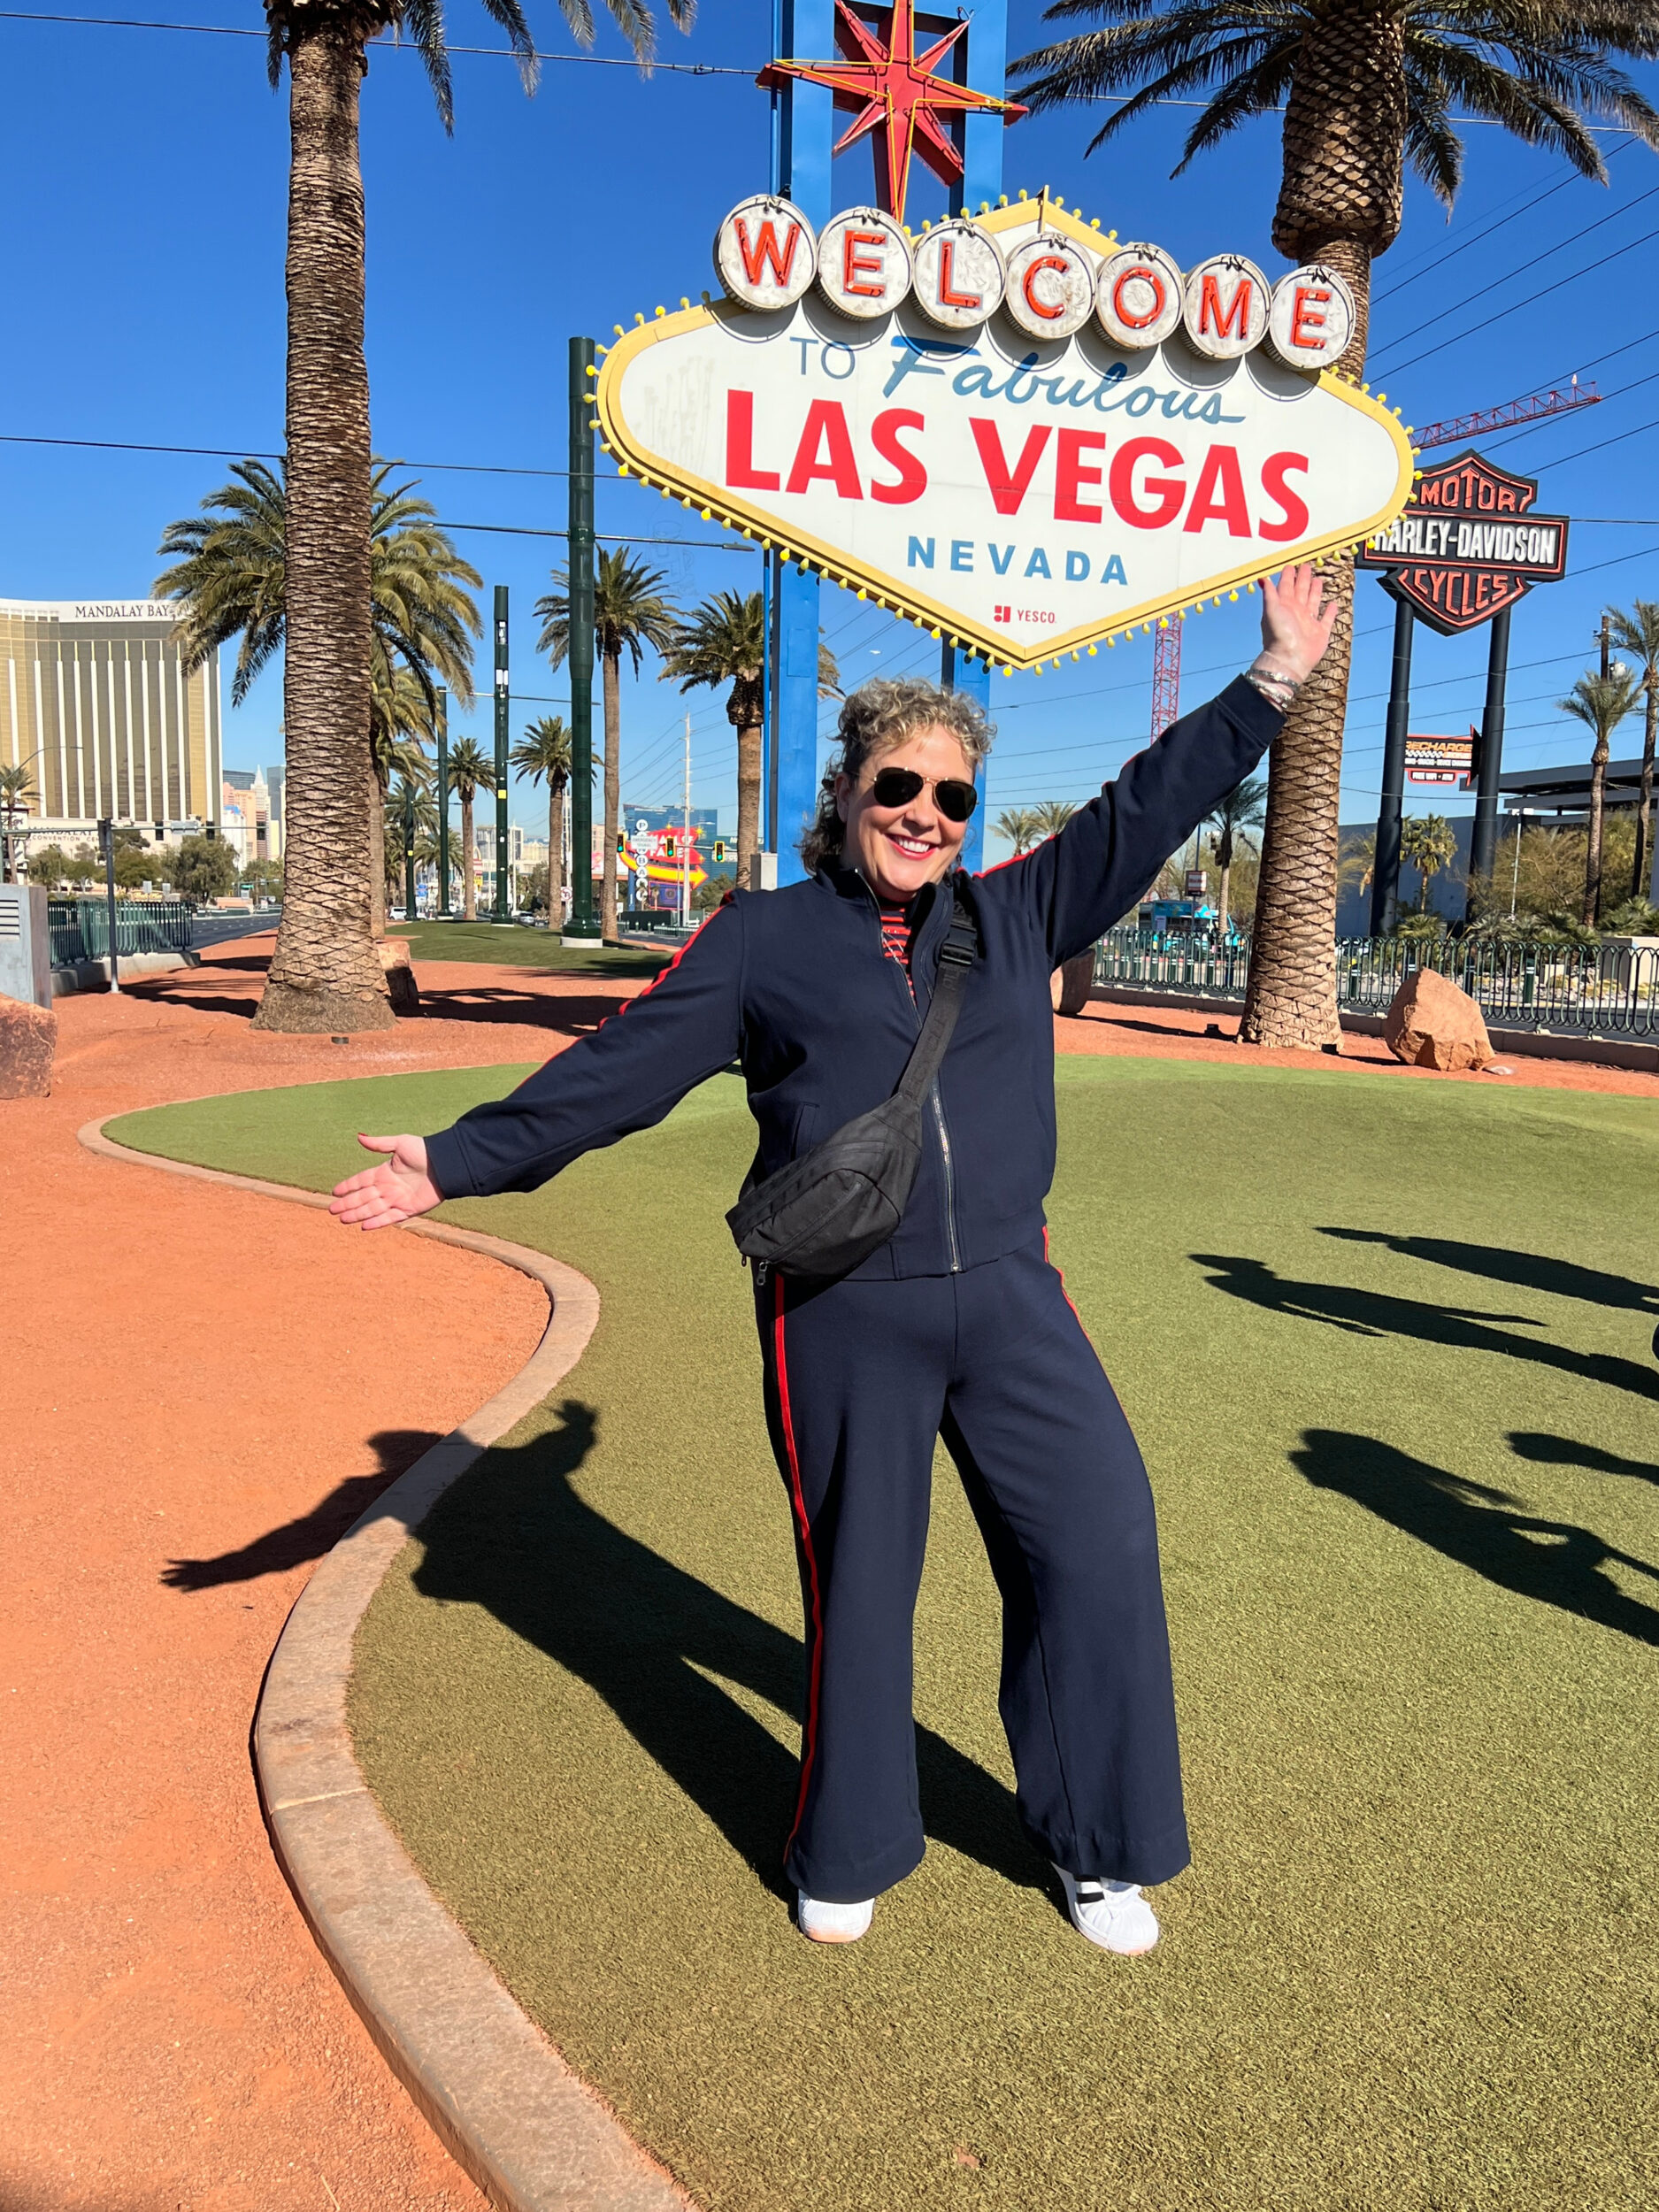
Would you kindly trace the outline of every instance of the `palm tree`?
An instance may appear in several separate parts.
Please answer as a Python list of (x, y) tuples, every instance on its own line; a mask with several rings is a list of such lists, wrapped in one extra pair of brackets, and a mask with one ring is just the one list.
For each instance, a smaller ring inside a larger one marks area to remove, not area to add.
[(27, 813), (38, 793), (28, 762), (0, 767), (0, 860), (4, 861), (0, 872), (0, 881), (15, 881), (15, 866), (12, 855), (15, 817)]
[[(644, 646), (666, 654), (678, 634), (679, 612), (660, 593), (664, 573), (647, 568), (625, 546), (599, 551), (594, 588), (595, 647), (602, 664), (605, 735), (602, 912), (602, 936), (614, 941), (618, 929), (618, 839), (620, 812), (619, 753), (619, 675), (621, 657), (627, 651), (637, 677)], [(568, 572), (555, 568), (551, 580), (562, 588), (536, 602), (535, 612), (544, 624), (538, 642), (557, 669), (569, 650)]]
[(509, 755), (514, 770), (535, 782), (546, 780), (549, 807), (549, 926), (556, 931), (560, 927), (563, 913), (563, 833), (564, 795), (570, 782), (572, 764), (571, 733), (562, 718), (556, 715), (539, 717), (526, 725), (523, 738)]
[(1611, 733), (1633, 708), (1644, 680), (1634, 672), (1624, 668), (1605, 676), (1587, 672), (1579, 678), (1568, 696), (1556, 702), (1559, 709), (1580, 720), (1594, 732), (1587, 831), (1586, 879), (1581, 918), (1584, 926), (1594, 929), (1597, 923), (1601, 886), (1605, 780)]
[(1432, 814), (1406, 817), (1401, 829), (1401, 858), (1419, 871), (1420, 883), (1415, 911), (1421, 917), (1430, 913), (1432, 879), (1450, 864), (1456, 852), (1455, 833), (1444, 818)]
[[(386, 884), (402, 863), (388, 860), (399, 850), (400, 830), (388, 841), (386, 833), (388, 797), (395, 773), (404, 782), (423, 787), (432, 778), (425, 748), (435, 741), (435, 710), (432, 695), (409, 666), (391, 661), (376, 639), (372, 662), (370, 745), (373, 781), (370, 810), (371, 850), (374, 871), (371, 902), (372, 928), (377, 943), (386, 936)], [(394, 809), (393, 821), (401, 824), (401, 814)]]
[(680, 690), (731, 682), (726, 710), (738, 740), (738, 820), (736, 880), (741, 887), (749, 882), (752, 857), (759, 849), (761, 747), (764, 695), (762, 675), (765, 657), (764, 601), (760, 591), (744, 595), (723, 591), (703, 601), (683, 624), (664, 658), (664, 677), (681, 679)]
[(1050, 801), (1038, 803), (1032, 810), (1039, 837), (1056, 835), (1077, 811), (1075, 803), (1061, 801)]
[[(1204, 104), (1187, 135), (1179, 169), (1254, 116), (1283, 111), (1282, 177), (1271, 237), (1292, 263), (1325, 262), (1347, 278), (1359, 309), (1352, 340), (1338, 367), (1357, 380), (1366, 359), (1371, 262), (1393, 243), (1401, 224), (1405, 162), (1449, 206), (1461, 181), (1463, 153), (1453, 110), (1495, 123), (1604, 182), (1605, 163), (1584, 114), (1608, 118), (1651, 145), (1659, 142), (1659, 116), (1608, 55), (1650, 57), (1659, 50), (1659, 17), (1635, 0), (1057, 0), (1046, 19), (1091, 19), (1102, 27), (1019, 58), (1011, 68), (1030, 73), (1017, 96), (1035, 110), (1131, 95), (1094, 135), (1092, 151), (1155, 102), (1200, 96)], [(1352, 637), (1353, 568), (1348, 557), (1327, 557), (1325, 572), (1340, 609), (1330, 648), (1302, 690), (1275, 746), (1241, 1041), (1262, 1045), (1319, 1047), (1338, 1042), (1334, 939), (1341, 750)]]
[(999, 815), (994, 826), (995, 833), (1010, 843), (1015, 857), (1020, 856), (1040, 840), (1042, 832), (1034, 811), (1027, 807), (1005, 810)]
[(477, 910), (476, 858), (474, 848), (473, 802), (478, 787), (494, 788), (495, 766), (493, 757), (486, 754), (476, 741), (469, 737), (450, 744), (448, 756), (449, 782), (461, 807), (464, 877), (463, 887), (463, 920), (474, 921)]
[[(480, 622), (470, 588), (481, 583), (478, 572), (458, 555), (427, 501), (413, 496), (413, 484), (391, 485), (394, 462), (375, 461), (370, 479), (368, 735), (358, 762), (365, 796), (354, 822), (364, 833), (364, 913), (371, 946), (385, 936), (382, 799), (391, 771), (386, 744), (416, 732), (430, 742), (438, 682), (449, 685), (462, 706), (471, 706), (472, 643)], [(158, 550), (176, 562), (156, 580), (153, 595), (180, 602), (180, 646), (188, 664), (199, 664), (214, 649), (240, 638), (232, 679), (232, 703), (242, 703), (261, 670), (289, 641), (288, 534), (290, 487), (285, 469), (250, 460), (233, 465), (230, 481), (204, 501), (201, 513), (167, 526)], [(274, 1010), (266, 1026), (290, 1028), (350, 996), (357, 1026), (382, 1025), (348, 987), (357, 889), (349, 856), (356, 831), (332, 782), (329, 807), (310, 810), (297, 859), (291, 838), (285, 845), (285, 902), (266, 998)], [(284, 719), (285, 748), (290, 763), (285, 807), (292, 803), (294, 787), (292, 724)], [(334, 977), (326, 986), (296, 986), (293, 976), (321, 972)], [(333, 821), (347, 842), (331, 849), (319, 826)], [(319, 949), (337, 942), (332, 968)]]
[(1246, 830), (1259, 828), (1263, 823), (1268, 790), (1266, 780), (1248, 778), (1240, 782), (1218, 802), (1205, 819), (1217, 831), (1210, 842), (1219, 875), (1218, 932), (1225, 940), (1228, 926), (1230, 876), (1235, 853), (1235, 843)]
[[(367, 376), (363, 347), (365, 228), (358, 138), (359, 96), (371, 42), (384, 33), (410, 37), (421, 54), (446, 130), (453, 121), (449, 71), (439, 0), (266, 0), (269, 79), (277, 86), (285, 58), (290, 73), (290, 166), (288, 238), (287, 446), (291, 503), (284, 710), (288, 734), (287, 898), (269, 983), (255, 1021), (264, 1027), (329, 1031), (388, 1025), (393, 1017), (369, 933), (370, 861), (365, 764), (370, 715), (370, 452)], [(534, 47), (518, 0), (482, 0), (517, 55), (527, 90), (534, 81)], [(611, 11), (642, 62), (653, 52), (653, 21), (644, 0), (608, 0)], [(590, 0), (560, 0), (562, 14), (580, 43), (594, 36)], [(667, 0), (672, 20), (688, 25), (693, 0)]]
[[(435, 849), (436, 805), (430, 769), (421, 755), (418, 772), (412, 774), (402, 769), (384, 796), (381, 819), (391, 833), (383, 835), (381, 889), (383, 900), (401, 893), (404, 887), (406, 833), (411, 810), (415, 832), (414, 857), (418, 864)], [(408, 921), (416, 918), (412, 912), (406, 915)]]
[(1652, 810), (1656, 739), (1659, 735), (1659, 603), (1636, 600), (1630, 613), (1610, 611), (1609, 641), (1622, 651), (1630, 653), (1640, 664), (1645, 699), (1645, 728), (1631, 897), (1646, 901), (1653, 859)]

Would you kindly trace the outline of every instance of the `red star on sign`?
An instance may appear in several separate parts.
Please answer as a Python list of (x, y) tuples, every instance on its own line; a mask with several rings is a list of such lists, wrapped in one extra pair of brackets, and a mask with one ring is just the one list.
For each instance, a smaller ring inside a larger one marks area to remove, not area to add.
[(841, 38), (851, 50), (847, 58), (826, 62), (774, 61), (757, 79), (762, 87), (776, 90), (787, 77), (831, 88), (838, 106), (858, 108), (854, 120), (832, 150), (838, 155), (872, 130), (881, 132), (885, 142), (888, 211), (902, 221), (910, 158), (917, 152), (948, 187), (963, 177), (963, 160), (941, 119), (974, 112), (1000, 112), (1010, 126), (1029, 111), (1020, 104), (971, 89), (935, 73), (935, 66), (969, 28), (964, 19), (919, 56), (915, 54), (916, 10), (913, 0), (894, 0), (888, 41), (884, 46), (844, 0), (835, 0)]

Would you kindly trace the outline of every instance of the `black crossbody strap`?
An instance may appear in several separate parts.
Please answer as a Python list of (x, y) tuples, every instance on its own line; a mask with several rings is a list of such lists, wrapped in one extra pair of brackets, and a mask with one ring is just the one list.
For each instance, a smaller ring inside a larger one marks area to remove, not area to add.
[(927, 1014), (895, 1095), (916, 1104), (925, 1098), (935, 1077), (956, 1025), (965, 979), (980, 947), (976, 920), (959, 890), (953, 888), (953, 916), (940, 956), (937, 976)]

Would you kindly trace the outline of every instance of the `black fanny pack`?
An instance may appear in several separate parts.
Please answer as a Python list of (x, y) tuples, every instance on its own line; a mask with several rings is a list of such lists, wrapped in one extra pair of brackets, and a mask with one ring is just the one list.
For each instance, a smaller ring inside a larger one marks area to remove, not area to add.
[(883, 1104), (848, 1123), (802, 1157), (744, 1192), (726, 1217), (740, 1252), (754, 1262), (806, 1278), (833, 1279), (849, 1271), (891, 1238), (900, 1224), (913, 1186), (921, 1150), (924, 1105), (956, 1025), (967, 973), (979, 949), (977, 923), (960, 890), (953, 890), (953, 917), (940, 956), (937, 978), (926, 1019), (896, 1090)]

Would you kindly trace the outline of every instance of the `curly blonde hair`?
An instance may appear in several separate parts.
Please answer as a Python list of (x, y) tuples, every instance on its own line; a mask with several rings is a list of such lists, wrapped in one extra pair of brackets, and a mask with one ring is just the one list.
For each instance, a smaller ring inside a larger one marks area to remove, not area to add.
[(817, 816), (800, 841), (799, 850), (809, 874), (841, 856), (846, 831), (836, 803), (836, 783), (843, 773), (856, 784), (868, 763), (899, 746), (916, 731), (938, 726), (956, 737), (971, 770), (976, 772), (991, 749), (995, 729), (981, 707), (968, 695), (914, 679), (874, 679), (846, 697), (837, 726), (839, 747), (827, 764), (820, 787)]

